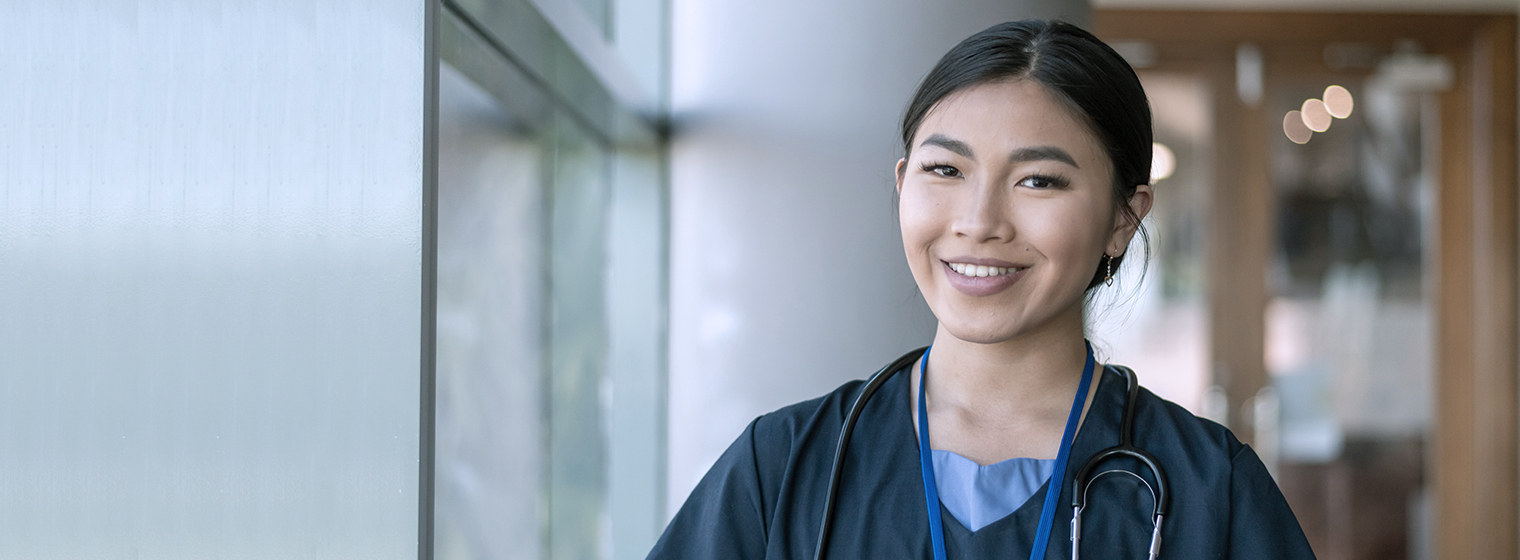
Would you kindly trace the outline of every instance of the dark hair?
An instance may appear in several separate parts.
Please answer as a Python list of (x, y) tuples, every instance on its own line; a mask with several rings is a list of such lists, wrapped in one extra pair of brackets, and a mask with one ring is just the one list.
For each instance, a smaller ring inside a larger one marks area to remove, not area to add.
[[(995, 25), (962, 41), (942, 57), (920, 84), (905, 113), (902, 125), (904, 158), (911, 154), (913, 138), (927, 113), (946, 96), (971, 87), (1001, 80), (1028, 79), (1045, 86), (1099, 137), (1112, 163), (1114, 201), (1124, 217), (1141, 225), (1127, 203), (1140, 184), (1149, 184), (1153, 138), (1151, 114), (1143, 87), (1130, 65), (1114, 50), (1080, 27), (1060, 21), (1023, 20)], [(1104, 281), (1106, 263), (1100, 258), (1087, 289), (1092, 289)], [(1119, 268), (1126, 256), (1113, 257), (1112, 267)], [(1140, 227), (1139, 232), (1149, 252), (1148, 234)]]

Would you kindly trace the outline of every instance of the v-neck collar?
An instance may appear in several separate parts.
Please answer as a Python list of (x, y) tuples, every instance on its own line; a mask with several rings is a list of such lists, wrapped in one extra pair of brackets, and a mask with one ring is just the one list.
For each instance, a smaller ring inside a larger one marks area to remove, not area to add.
[[(1066, 472), (1060, 474), (1069, 480), (1088, 458), (1103, 449), (1118, 443), (1118, 434), (1125, 397), (1124, 381), (1105, 364), (1099, 364), (1100, 371), (1095, 372), (1092, 403), (1073, 441)], [(893, 439), (904, 444), (898, 456), (915, 464), (918, 460), (916, 423), (909, 399), (917, 397), (912, 390), (911, 377), (918, 366), (916, 362), (895, 374), (897, 378), (890, 380), (892, 404), (890, 414), (894, 419), (890, 423), (892, 431), (899, 433)], [(974, 531), (968, 528), (952, 514), (943, 516), (955, 520), (944, 525), (965, 534), (971, 535), (997, 529), (1012, 519), (1029, 519), (1031, 535), (1038, 520), (1049, 483), (1049, 478), (1034, 493), (1012, 512)], [(1063, 496), (1060, 502), (1062, 512), (1070, 509), (1070, 498)], [(1073, 485), (1066, 484), (1062, 494), (1069, 494)], [(941, 502), (942, 513), (950, 513)]]

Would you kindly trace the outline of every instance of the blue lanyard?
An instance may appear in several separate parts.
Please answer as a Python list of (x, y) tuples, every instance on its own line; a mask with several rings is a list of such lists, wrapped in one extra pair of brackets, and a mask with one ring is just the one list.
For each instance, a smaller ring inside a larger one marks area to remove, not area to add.
[[(1095, 360), (1090, 344), (1085, 341), (1087, 354), (1082, 378), (1064, 430), (1063, 436), (1045, 498), (1038, 528), (1030, 556), (1031, 560), (1038, 560), (1044, 557), (1054, 520), (1055, 512), (1064, 481), (1070, 450), (1095, 367)], [(929, 426), (926, 412), (925, 381), (927, 363), (932, 345), (923, 355), (920, 371), (920, 388), (918, 395), (919, 452), (935, 560), (946, 560), (942, 519), (929, 438)]]

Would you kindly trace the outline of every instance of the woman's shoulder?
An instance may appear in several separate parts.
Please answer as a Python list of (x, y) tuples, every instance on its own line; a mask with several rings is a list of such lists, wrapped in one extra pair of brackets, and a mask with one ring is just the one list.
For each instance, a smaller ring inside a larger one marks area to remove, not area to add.
[(1212, 420), (1200, 417), (1180, 405), (1156, 395), (1142, 386), (1137, 397), (1134, 439), (1137, 446), (1149, 450), (1167, 464), (1174, 477), (1202, 486), (1234, 486), (1237, 490), (1248, 486), (1253, 493), (1279, 494), (1274, 483), (1263, 462), (1250, 445), (1244, 443), (1228, 428)]
[[(1171, 518), (1196, 520), (1180, 524), (1169, 524), (1170, 542), (1194, 542), (1204, 549), (1223, 551), (1223, 556), (1233, 558), (1313, 558), (1313, 554), (1292, 512), (1265, 466), (1249, 445), (1242, 442), (1227, 428), (1214, 421), (1197, 416), (1185, 408), (1142, 388), (1137, 393), (1134, 426), (1134, 444), (1154, 455), (1165, 470), (1172, 492)], [(1121, 387), (1124, 379), (1115, 373)]]
[[(866, 381), (852, 380), (821, 396), (788, 405), (754, 418), (708, 471), (675, 516), (649, 558), (733, 558), (756, 557), (772, 543), (772, 532), (781, 526), (789, 539), (797, 515), (811, 515), (828, 486), (830, 473), (843, 423)], [(858, 441), (880, 436), (885, 429), (878, 420), (906, 409), (902, 375), (888, 380), (871, 400), (851, 439)], [(812, 526), (809, 520), (799, 526)], [(799, 540), (812, 543), (812, 537)]]
[[(1229, 429), (1215, 421), (1197, 416), (1185, 407), (1157, 395), (1142, 385), (1136, 397), (1134, 440), (1136, 446), (1147, 450), (1167, 464), (1175, 478), (1191, 480), (1199, 484), (1226, 486), (1232, 478), (1244, 475), (1249, 476), (1255, 471), (1237, 472), (1237, 467), (1242, 463), (1260, 464), (1254, 452)], [(1124, 379), (1110, 369), (1122, 388)]]
[(824, 395), (785, 406), (764, 414), (755, 419), (752, 425), (752, 436), (755, 440), (756, 454), (764, 456), (791, 455), (799, 445), (828, 441), (831, 445), (838, 435), (844, 420), (865, 382), (861, 380), (850, 380)]
[(1212, 420), (1198, 416), (1181, 405), (1157, 395), (1142, 385), (1138, 391), (1136, 407), (1137, 425), (1136, 438), (1162, 437), (1180, 443), (1191, 452), (1206, 451), (1221, 454), (1227, 459), (1232, 458), (1244, 448), (1244, 444), (1226, 427)]

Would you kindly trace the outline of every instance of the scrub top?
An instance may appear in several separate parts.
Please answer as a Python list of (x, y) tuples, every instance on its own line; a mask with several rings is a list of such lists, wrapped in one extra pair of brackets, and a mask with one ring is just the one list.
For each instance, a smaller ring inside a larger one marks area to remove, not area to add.
[[(813, 559), (834, 455), (843, 421), (864, 383), (854, 380), (823, 397), (783, 408), (754, 420), (701, 480), (650, 553), (649, 559)], [(1154, 455), (1167, 473), (1171, 495), (1170, 511), (1163, 524), (1160, 558), (1313, 559), (1309, 544), (1282, 494), (1255, 453), (1220, 425), (1200, 418), (1142, 388), (1136, 400), (1134, 444)], [(863, 410), (852, 435), (840, 478), (828, 559), (932, 558), (931, 540), (916, 438), (909, 410), (909, 376), (900, 371), (882, 385)], [(1097, 477), (1090, 488), (1082, 525), (1082, 555), (1092, 558), (1146, 558), (1151, 532), (1152, 495), (1140, 481), (1126, 474)], [(1074, 441), (1045, 558), (1069, 558), (1072, 479), (1088, 457), (1118, 443), (1126, 380), (1107, 366), (1096, 381), (1094, 401)], [(972, 532), (940, 504), (948, 558), (1028, 558), (1038, 524), (1048, 482), (1011, 513)], [(1154, 483), (1151, 473), (1129, 458), (1107, 460), (1100, 471), (1123, 467)]]

